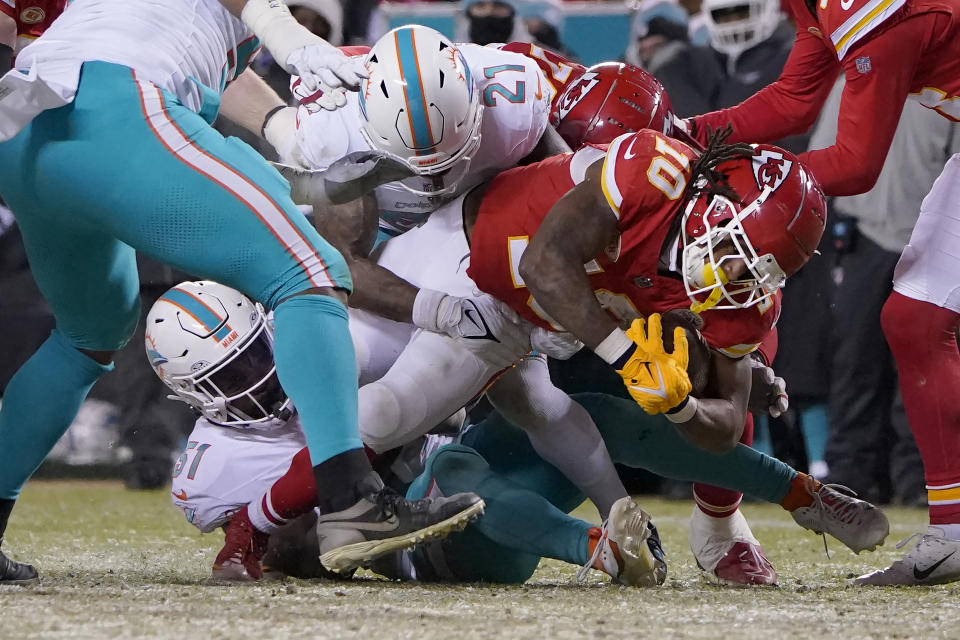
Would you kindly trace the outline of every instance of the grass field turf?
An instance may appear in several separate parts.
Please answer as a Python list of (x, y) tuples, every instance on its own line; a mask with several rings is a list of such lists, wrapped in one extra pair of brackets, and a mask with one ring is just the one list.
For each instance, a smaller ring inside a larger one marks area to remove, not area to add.
[[(660, 529), (670, 564), (667, 582), (662, 588), (641, 590), (612, 586), (596, 571), (582, 587), (571, 584), (576, 568), (556, 561), (544, 560), (529, 584), (517, 587), (474, 585), (453, 586), (388, 583), (367, 575), (348, 582), (288, 581), (217, 587), (206, 583), (210, 564), (223, 538), (218, 534), (200, 536), (171, 505), (166, 491), (131, 492), (112, 482), (33, 482), (24, 493), (14, 513), (5, 546), (19, 558), (35, 562), (43, 574), (42, 584), (30, 588), (0, 587), (0, 638), (295, 638), (629, 638), (773, 638), (960, 637), (960, 586), (866, 589), (850, 586), (848, 577), (885, 564), (899, 556), (893, 543), (925, 525), (925, 511), (889, 509), (893, 530), (882, 550), (856, 556), (831, 539), (832, 560), (825, 557), (821, 539), (795, 526), (786, 511), (767, 505), (745, 505), (744, 511), (780, 575), (780, 588), (735, 589), (713, 585), (697, 570), (687, 547), (686, 525), (691, 503), (641, 499)], [(596, 519), (593, 508), (580, 508), (582, 518)]]

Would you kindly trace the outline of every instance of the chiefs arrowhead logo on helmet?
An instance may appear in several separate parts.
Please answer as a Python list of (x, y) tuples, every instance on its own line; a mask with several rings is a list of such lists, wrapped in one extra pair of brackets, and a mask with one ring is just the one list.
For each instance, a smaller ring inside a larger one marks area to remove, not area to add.
[(579, 78), (564, 93), (559, 100), (557, 105), (558, 117), (561, 120), (589, 93), (591, 89), (599, 83), (596, 73), (589, 72), (584, 74)]
[(752, 158), (754, 176), (758, 187), (762, 190), (765, 186), (769, 186), (772, 190), (776, 190), (783, 182), (790, 172), (793, 162), (784, 157), (782, 153), (768, 149), (763, 149)]

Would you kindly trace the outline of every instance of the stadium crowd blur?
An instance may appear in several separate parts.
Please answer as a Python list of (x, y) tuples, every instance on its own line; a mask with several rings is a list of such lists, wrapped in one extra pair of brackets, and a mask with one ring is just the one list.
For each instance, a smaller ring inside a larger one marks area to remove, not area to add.
[[(850, 486), (868, 501), (925, 505), (922, 463), (909, 431), (897, 386), (896, 369), (880, 327), (880, 309), (891, 288), (894, 267), (918, 214), (920, 203), (947, 158), (960, 149), (960, 132), (937, 114), (909, 101), (880, 179), (871, 193), (833, 200), (820, 253), (785, 289), (775, 370), (786, 379), (792, 408), (777, 420), (759, 419), (755, 445), (818, 477)], [(530, 41), (588, 65), (600, 62), (597, 38), (579, 27), (600, 18), (619, 26), (623, 36), (618, 58), (654, 73), (664, 85), (678, 116), (690, 116), (734, 105), (777, 78), (790, 51), (795, 27), (782, 16), (778, 0), (665, 0), (570, 2), (559, 0), (482, 0), (381, 3), (377, 0), (287, 0), (296, 19), (335, 45), (368, 45), (395, 25), (418, 22), (437, 28), (456, 40), (479, 43)], [(184, 405), (166, 400), (166, 391), (144, 360), (141, 331), (118, 357), (117, 368), (98, 383), (80, 415), (51, 456), (75, 470), (87, 466), (122, 474), (130, 488), (154, 488), (167, 483), (172, 456), (192, 427), (193, 415)], [(0, 394), (16, 368), (45, 340), (54, 322), (32, 280), (15, 221), (5, 208), (0, 207), (0, 354)], [(626, 396), (618, 377), (590, 353), (582, 352), (569, 361), (551, 363), (555, 379), (566, 391), (596, 390)], [(835, 134), (840, 92), (836, 91), (810, 135), (779, 141), (794, 153), (831, 145)], [(139, 261), (144, 312), (170, 286), (189, 277), (146, 259)], [(264, 50), (253, 66), (281, 96), (289, 99), (288, 77)], [(668, 490), (655, 478), (641, 475), (630, 478), (633, 490)], [(238, 128), (221, 118), (217, 125), (225, 135), (241, 135)], [(266, 156), (273, 154), (267, 145), (247, 140)], [(7, 69), (11, 60), (0, 51), (0, 68)]]

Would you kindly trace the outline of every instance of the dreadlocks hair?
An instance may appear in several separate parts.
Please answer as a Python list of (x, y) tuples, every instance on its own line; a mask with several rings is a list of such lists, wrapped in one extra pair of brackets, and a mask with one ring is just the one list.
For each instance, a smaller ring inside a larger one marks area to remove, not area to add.
[(740, 201), (740, 197), (729, 184), (727, 177), (723, 172), (716, 169), (719, 164), (734, 159), (751, 157), (755, 150), (747, 143), (724, 144), (724, 141), (733, 133), (732, 125), (728, 124), (725, 128), (714, 130), (708, 127), (707, 132), (707, 143), (704, 150), (697, 159), (693, 161), (691, 168), (691, 177), (688, 183), (688, 197), (694, 198), (703, 195), (711, 197), (719, 195), (735, 201)]

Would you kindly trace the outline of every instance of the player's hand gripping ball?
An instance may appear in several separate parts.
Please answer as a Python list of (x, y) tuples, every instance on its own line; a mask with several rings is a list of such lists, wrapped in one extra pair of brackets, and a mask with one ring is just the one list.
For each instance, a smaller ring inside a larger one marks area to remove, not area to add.
[(637, 346), (622, 369), (617, 370), (634, 400), (649, 414), (658, 414), (666, 412), (681, 403), (690, 393), (692, 387), (687, 371), (688, 357), (688, 345), (685, 330), (680, 327), (675, 328), (673, 338), (673, 350), (668, 354), (663, 344), (660, 314), (653, 313), (645, 321), (641, 318), (635, 319), (626, 334)]

